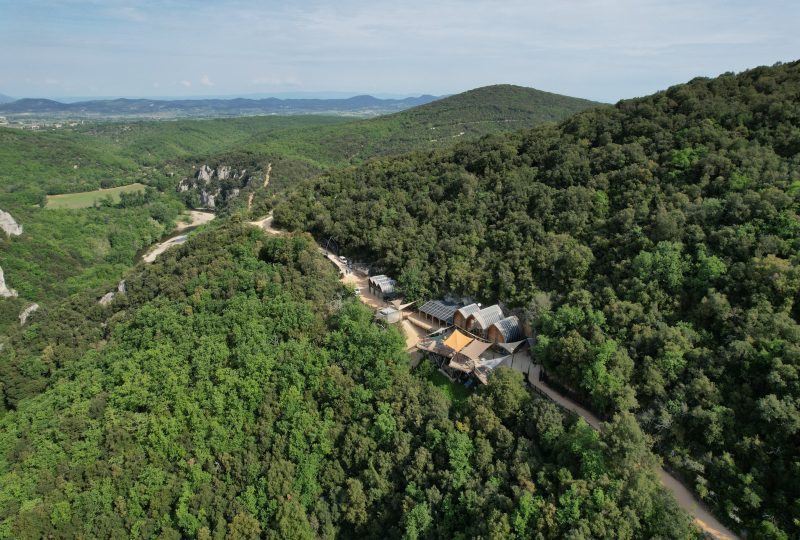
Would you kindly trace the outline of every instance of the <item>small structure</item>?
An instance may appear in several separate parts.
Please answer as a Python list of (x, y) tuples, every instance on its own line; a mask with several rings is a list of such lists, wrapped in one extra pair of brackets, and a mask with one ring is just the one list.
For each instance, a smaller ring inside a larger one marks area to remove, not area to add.
[(385, 300), (386, 298), (394, 295), (396, 282), (392, 279), (384, 275), (377, 275), (369, 278), (368, 282), (369, 292)]
[(460, 304), (438, 300), (433, 300), (425, 303), (419, 309), (420, 314), (427, 320), (434, 322), (441, 326), (449, 326), (453, 324), (454, 320), (454, 314), (459, 309)]
[(375, 316), (377, 320), (383, 321), (389, 324), (393, 324), (402, 321), (402, 312), (392, 307), (384, 307), (376, 312)]
[(457, 329), (442, 343), (452, 351), (449, 356), (451, 357), (459, 352), (472, 342), (474, 340)]
[(491, 341), (497, 343), (511, 343), (517, 341), (522, 340), (524, 336), (520, 322), (517, 316), (510, 316), (494, 323), (488, 328), (487, 338)]
[(475, 312), (468, 316), (465, 326), (467, 331), (485, 338), (491, 325), (503, 319), (504, 317), (502, 310), (499, 305), (493, 305)]
[(466, 324), (469, 316), (479, 311), (480, 311), (480, 307), (477, 303), (473, 303), (466, 306), (462, 307), (455, 311), (453, 315), (452, 322), (457, 328), (467, 329)]

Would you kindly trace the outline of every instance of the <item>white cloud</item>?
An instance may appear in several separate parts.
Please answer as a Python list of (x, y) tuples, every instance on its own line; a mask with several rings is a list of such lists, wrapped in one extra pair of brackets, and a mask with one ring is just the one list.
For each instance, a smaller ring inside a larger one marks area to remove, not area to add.
[(207, 87), (214, 86), (214, 83), (212, 82), (207, 74), (204, 74), (201, 79), (201, 81), (200, 81), (202, 85)]
[(191, 81), (185, 80), (183, 80), (179, 83), (182, 85), (187, 88), (192, 86), (192, 85)]

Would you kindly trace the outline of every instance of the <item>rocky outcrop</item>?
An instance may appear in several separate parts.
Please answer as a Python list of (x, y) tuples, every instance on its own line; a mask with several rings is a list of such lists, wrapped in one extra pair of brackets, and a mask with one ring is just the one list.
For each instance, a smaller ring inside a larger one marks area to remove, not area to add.
[(118, 284), (116, 291), (111, 291), (105, 294), (98, 302), (99, 304), (104, 306), (108, 305), (113, 301), (117, 294), (125, 294), (127, 289), (125, 280), (121, 280)]
[(23, 230), (22, 226), (17, 223), (11, 215), (7, 212), (0, 210), (0, 229), (4, 231), (7, 235), (12, 236), (18, 236), (22, 234)]
[(251, 176), (246, 169), (236, 169), (227, 165), (221, 165), (214, 169), (204, 163), (192, 177), (182, 178), (175, 189), (179, 192), (197, 191), (201, 206), (210, 209), (214, 209), (239, 195), (242, 188), (248, 186), (251, 180)]
[(11, 297), (18, 297), (17, 291), (11, 289), (6, 285), (3, 271), (1, 266), (0, 269), (0, 297), (10, 298)]
[(32, 314), (39, 309), (39, 305), (35, 303), (29, 306), (22, 311), (19, 316), (20, 325), (24, 325), (27, 321), (31, 314)]

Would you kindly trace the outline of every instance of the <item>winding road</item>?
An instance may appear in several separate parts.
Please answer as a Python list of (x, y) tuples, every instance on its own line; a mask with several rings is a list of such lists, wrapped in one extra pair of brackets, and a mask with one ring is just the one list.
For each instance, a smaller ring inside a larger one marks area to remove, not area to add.
[[(708, 537), (718, 540), (738, 540), (739, 536), (734, 533), (713, 516), (703, 503), (680, 481), (661, 467), (657, 471), (662, 485), (674, 496), (679, 506), (693, 517), (696, 526)], [(541, 366), (534, 364), (534, 368), (528, 373), (528, 380), (537, 389), (557, 404), (585, 419), (590, 426), (598, 431), (602, 430), (603, 425), (602, 421), (586, 409), (558, 392), (539, 380)], [(376, 306), (374, 299), (366, 294), (366, 278), (360, 278), (354, 274), (342, 272), (342, 281), (355, 284), (363, 289), (361, 300), (372, 307)], [(250, 223), (255, 226), (259, 227), (269, 234), (280, 235), (286, 233), (272, 227), (272, 213), (264, 218)], [(411, 349), (416, 343), (420, 330), (412, 325), (402, 326)], [(341, 270), (344, 270), (344, 265), (333, 255), (320, 248), (321, 252)]]
[[(680, 481), (661, 467), (659, 467), (658, 472), (659, 478), (663, 486), (672, 493), (680, 507), (694, 517), (695, 524), (708, 536), (716, 540), (729, 540), (740, 539), (737, 535), (731, 531), (712, 515), (703, 503)], [(585, 419), (590, 426), (596, 430), (601, 431), (603, 426), (601, 420), (586, 409), (559, 393), (539, 379), (541, 369), (539, 365), (534, 364), (534, 368), (529, 374), (528, 380), (536, 388), (557, 404)]]

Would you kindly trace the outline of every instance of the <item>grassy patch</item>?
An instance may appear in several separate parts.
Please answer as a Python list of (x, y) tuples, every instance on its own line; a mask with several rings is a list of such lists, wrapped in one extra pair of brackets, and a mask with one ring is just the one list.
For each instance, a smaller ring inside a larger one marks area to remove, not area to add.
[(140, 192), (144, 191), (146, 186), (140, 183), (129, 184), (129, 185), (112, 188), (95, 190), (87, 192), (71, 193), (47, 196), (46, 208), (51, 209), (75, 209), (92, 207), (102, 199), (106, 197), (110, 197), (114, 203), (119, 202), (121, 193), (125, 193)]
[(423, 359), (414, 371), (415, 375), (421, 378), (429, 381), (453, 403), (460, 403), (466, 400), (470, 395), (472, 390), (466, 388), (461, 384), (452, 382), (432, 365), (428, 359)]

